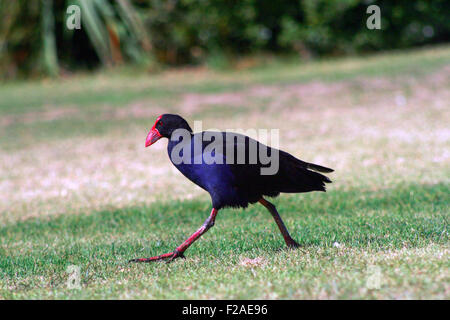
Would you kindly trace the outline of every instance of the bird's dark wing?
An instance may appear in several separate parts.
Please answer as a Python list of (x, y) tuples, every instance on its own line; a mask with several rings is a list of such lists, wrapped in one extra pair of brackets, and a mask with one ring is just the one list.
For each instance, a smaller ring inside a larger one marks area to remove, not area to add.
[[(235, 178), (237, 188), (246, 194), (250, 202), (256, 202), (263, 196), (276, 196), (281, 192), (291, 193), (316, 191), (325, 191), (325, 183), (332, 182), (329, 178), (315, 171), (326, 172), (332, 172), (332, 169), (303, 161), (296, 158), (287, 152), (269, 147), (247, 136), (229, 132), (223, 133), (224, 141), (224, 156)], [(262, 169), (268, 169), (273, 163), (263, 162), (259, 154), (267, 155), (266, 160), (278, 161), (278, 166), (273, 167), (279, 169), (271, 174), (263, 174)], [(238, 159), (242, 162), (242, 155), (239, 159), (239, 152), (245, 153), (245, 163), (239, 163)], [(230, 154), (231, 148), (234, 148), (234, 152)], [(257, 156), (254, 156), (255, 151)]]

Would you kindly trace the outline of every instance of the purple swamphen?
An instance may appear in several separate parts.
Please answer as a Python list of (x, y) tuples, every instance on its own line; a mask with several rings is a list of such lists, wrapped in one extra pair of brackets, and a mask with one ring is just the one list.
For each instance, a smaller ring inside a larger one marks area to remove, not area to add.
[[(168, 138), (168, 152), (170, 160), (181, 173), (210, 194), (212, 201), (212, 211), (202, 226), (172, 252), (153, 257), (129, 260), (132, 262), (148, 262), (166, 259), (170, 261), (183, 256), (186, 249), (214, 225), (216, 216), (220, 209), (226, 207), (247, 207), (249, 203), (254, 203), (258, 202), (265, 206), (272, 215), (288, 247), (294, 248), (300, 245), (291, 237), (274, 205), (263, 198), (264, 196), (275, 197), (282, 193), (298, 193), (314, 191), (325, 191), (325, 184), (332, 181), (318, 172), (330, 173), (334, 170), (300, 160), (286, 152), (269, 147), (246, 136), (235, 133), (206, 131), (194, 134), (187, 121), (179, 115), (165, 114), (158, 117), (147, 137), (145, 145), (147, 148), (161, 138)], [(254, 157), (262, 154), (262, 150), (278, 163), (277, 170), (268, 174), (262, 174), (264, 168), (268, 169), (269, 163), (261, 158)]]

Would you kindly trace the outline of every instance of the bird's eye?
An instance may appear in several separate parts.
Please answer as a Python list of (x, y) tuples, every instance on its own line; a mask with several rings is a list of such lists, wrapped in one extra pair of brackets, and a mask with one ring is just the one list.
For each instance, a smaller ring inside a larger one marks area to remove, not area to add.
[(163, 125), (162, 121), (159, 121), (158, 124), (162, 126)]

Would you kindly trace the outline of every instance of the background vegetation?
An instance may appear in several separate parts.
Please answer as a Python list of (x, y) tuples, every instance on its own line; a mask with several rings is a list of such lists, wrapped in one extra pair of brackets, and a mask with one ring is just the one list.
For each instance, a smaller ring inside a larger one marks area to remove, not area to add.
[[(280, 299), (450, 299), (449, 223), (450, 167), (450, 47), (444, 47), (393, 53), (368, 57), (326, 60), (304, 64), (276, 61), (246, 71), (174, 70), (152, 75), (111, 71), (52, 80), (8, 83), (0, 87), (0, 287), (0, 298), (91, 299), (133, 298)], [(186, 260), (139, 265), (126, 263), (130, 258), (151, 256), (172, 250), (203, 223), (210, 210), (210, 197), (174, 169), (167, 156), (166, 141), (162, 140), (145, 150), (144, 140), (156, 117), (163, 112), (180, 113), (190, 121), (202, 120), (205, 128), (280, 128), (280, 148), (306, 160), (335, 168), (327, 193), (283, 195), (274, 200), (292, 235), (303, 246), (298, 250), (287, 250), (271, 215), (259, 204), (244, 210), (220, 210), (214, 227), (186, 252)], [(81, 288), (72, 290), (67, 286), (69, 265), (80, 266)], [(373, 276), (378, 280), (378, 286), (369, 285)]]
[[(0, 75), (8, 80), (0, 84), (0, 299), (132, 299), (195, 298), (218, 299), (450, 299), (449, 221), (450, 187), (450, 19), (448, 1), (266, 0), (21, 0), (0, 2)], [(172, 250), (203, 223), (210, 210), (210, 196), (185, 178), (169, 162), (164, 139), (145, 150), (143, 141), (158, 114), (179, 113), (189, 121), (203, 120), (203, 129), (280, 128), (280, 148), (302, 159), (335, 168), (327, 193), (285, 194), (273, 200), (293, 237), (301, 244), (300, 250), (287, 250), (271, 215), (259, 204), (243, 210), (220, 210), (214, 227), (186, 252), (186, 259), (172, 263), (128, 264), (128, 259), (151, 256)], [(366, 29), (366, 7), (372, 3), (381, 6), (381, 30)], [(65, 27), (68, 4), (81, 6), (81, 30), (70, 31)], [(71, 289), (67, 284), (71, 264), (80, 268), (80, 289)]]
[[(236, 57), (255, 53), (294, 54), (303, 59), (319, 56), (353, 54), (447, 42), (450, 38), (450, 8), (446, 0), (380, 1), (342, 0), (282, 0), (278, 1), (264, 0), (116, 0), (19, 0), (0, 2), (0, 74), (10, 78), (22, 74), (56, 74), (84, 68), (92, 68), (102, 65), (110, 66), (130, 62), (142, 65), (152, 70), (161, 65), (206, 64), (216, 68), (228, 67)], [(67, 8), (71, 4), (78, 4), (82, 10), (82, 29), (71, 31), (66, 28)], [(381, 8), (382, 30), (370, 30), (366, 28), (367, 8), (371, 4), (376, 4)]]

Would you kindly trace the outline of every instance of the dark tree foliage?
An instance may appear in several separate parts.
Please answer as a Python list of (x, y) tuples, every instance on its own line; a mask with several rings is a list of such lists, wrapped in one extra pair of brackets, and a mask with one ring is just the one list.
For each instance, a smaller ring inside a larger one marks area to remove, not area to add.
[[(96, 12), (98, 26), (106, 30), (104, 40), (111, 52), (98, 51), (100, 39), (96, 39), (89, 28), (69, 32), (65, 29), (66, 9), (69, 4), (79, 4), (86, 0), (38, 0), (28, 1), (0, 1), (0, 12), (4, 18), (0, 24), (0, 74), (14, 75), (18, 73), (42, 72), (43, 37), (42, 32), (42, 2), (52, 1), (55, 34), (58, 62), (64, 71), (80, 68), (91, 68), (103, 64), (111, 65), (127, 62), (141, 63), (149, 61), (172, 65), (205, 63), (212, 59), (220, 60), (241, 55), (265, 52), (280, 53), (295, 53), (302, 57), (353, 54), (447, 42), (450, 38), (450, 6), (447, 0), (374, 1), (347, 0), (163, 0), (91, 0), (90, 7)], [(369, 30), (366, 26), (368, 5), (377, 4), (381, 10), (381, 30)], [(142, 22), (142, 32), (125, 17), (131, 12), (124, 10), (128, 5), (135, 11), (134, 19)]]

